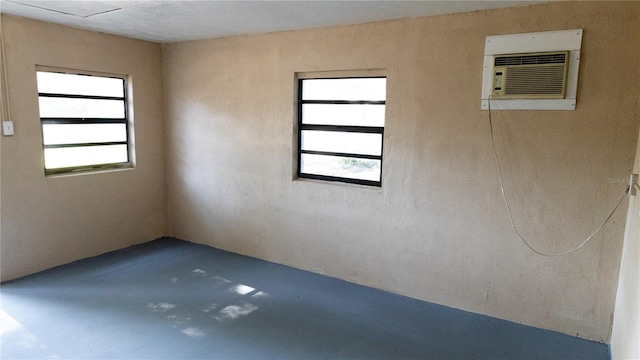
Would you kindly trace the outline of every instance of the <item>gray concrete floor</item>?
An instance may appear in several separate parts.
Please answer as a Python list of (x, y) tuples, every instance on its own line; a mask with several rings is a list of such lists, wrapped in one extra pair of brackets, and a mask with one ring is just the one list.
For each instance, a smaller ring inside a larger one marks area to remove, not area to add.
[(408, 298), (319, 275), (174, 239), (160, 239), (155, 241), (101, 256), (83, 260), (3, 284), (0, 288), (0, 354), (3, 359), (340, 359), (609, 359), (609, 346), (545, 330), (538, 329)]

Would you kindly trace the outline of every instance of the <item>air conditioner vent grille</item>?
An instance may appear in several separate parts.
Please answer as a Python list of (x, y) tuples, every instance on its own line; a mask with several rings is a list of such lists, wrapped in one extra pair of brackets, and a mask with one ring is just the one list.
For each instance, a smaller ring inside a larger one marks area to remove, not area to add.
[(541, 95), (547, 95), (563, 94), (565, 83), (564, 75), (565, 73), (565, 65), (557, 65), (559, 66), (529, 67), (510, 68), (506, 80), (505, 95), (520, 95), (524, 94)]
[(494, 66), (502, 66), (525, 65), (533, 65), (556, 64), (564, 64), (566, 60), (566, 53), (553, 53), (551, 54), (545, 54), (523, 55), (501, 56), (496, 56), (494, 62)]
[(497, 99), (560, 99), (565, 98), (568, 59), (569, 51), (561, 52), (533, 53), (500, 55), (494, 57), (492, 98)]

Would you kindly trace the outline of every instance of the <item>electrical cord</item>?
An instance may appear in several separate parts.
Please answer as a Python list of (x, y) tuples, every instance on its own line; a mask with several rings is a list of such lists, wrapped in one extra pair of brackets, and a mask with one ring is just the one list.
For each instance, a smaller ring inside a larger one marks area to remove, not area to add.
[(2, 75), (1, 83), (0, 85), (2, 89), (2, 107), (0, 110), (0, 117), (3, 120), (11, 120), (11, 110), (9, 102), (8, 87), (7, 68), (5, 55), (4, 36), (4, 32), (2, 26), (2, 22), (0, 18), (0, 58)]
[(489, 123), (490, 129), (491, 141), (494, 155), (498, 171), (501, 194), (506, 206), (511, 226), (520, 239), (530, 250), (539, 255), (547, 257), (555, 257), (570, 254), (580, 249), (590, 241), (604, 226), (610, 219), (619, 207), (627, 195), (627, 192), (622, 196), (613, 209), (599, 226), (583, 241), (576, 247), (566, 251), (555, 253), (544, 253), (534, 248), (524, 237), (517, 228), (514, 222), (512, 212), (505, 191), (502, 171), (495, 144), (490, 98), (488, 101)]

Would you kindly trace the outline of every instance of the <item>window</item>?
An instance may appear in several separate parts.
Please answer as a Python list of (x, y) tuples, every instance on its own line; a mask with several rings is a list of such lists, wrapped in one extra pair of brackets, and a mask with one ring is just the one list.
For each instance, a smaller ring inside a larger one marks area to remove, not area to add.
[(386, 77), (352, 77), (350, 78), (304, 78), (299, 80), (298, 119), (298, 177), (376, 186), (381, 186), (382, 155), (385, 117)]
[(37, 81), (44, 156), (45, 174), (52, 174), (118, 168), (131, 166), (129, 144), (127, 96), (127, 83), (125, 78), (117, 76), (100, 76), (76, 73), (55, 71), (37, 71)]

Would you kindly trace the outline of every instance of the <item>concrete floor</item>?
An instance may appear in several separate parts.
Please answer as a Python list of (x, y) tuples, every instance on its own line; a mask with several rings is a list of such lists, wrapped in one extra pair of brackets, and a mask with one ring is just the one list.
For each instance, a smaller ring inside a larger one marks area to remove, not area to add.
[(419, 301), (323, 276), (174, 239), (160, 239), (155, 241), (97, 257), (83, 260), (3, 284), (0, 288), (0, 354), (3, 359), (254, 359), (393, 359), (404, 358), (429, 359), (610, 359), (609, 346), (561, 334)]

